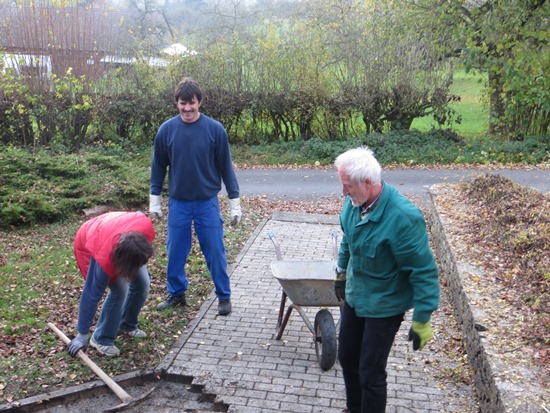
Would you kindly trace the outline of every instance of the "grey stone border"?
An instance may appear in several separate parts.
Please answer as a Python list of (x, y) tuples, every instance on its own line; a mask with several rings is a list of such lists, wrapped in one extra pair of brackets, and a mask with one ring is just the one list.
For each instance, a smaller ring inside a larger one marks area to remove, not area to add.
[(462, 283), (460, 273), (451, 247), (445, 234), (445, 226), (438, 213), (434, 194), (430, 192), (432, 199), (429, 213), (427, 217), (427, 224), (431, 235), (434, 251), (439, 263), (441, 274), (447, 282), (455, 315), (460, 326), (467, 353), (468, 361), (474, 373), (474, 382), (479, 401), (481, 413), (502, 413), (506, 411), (502, 396), (495, 381), (490, 361), (482, 343), (482, 339), (477, 330), (474, 315)]

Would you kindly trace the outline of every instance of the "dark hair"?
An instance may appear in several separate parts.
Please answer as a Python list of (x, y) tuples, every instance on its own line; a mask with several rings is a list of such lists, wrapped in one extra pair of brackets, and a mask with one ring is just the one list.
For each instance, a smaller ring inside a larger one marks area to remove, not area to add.
[(188, 102), (192, 100), (195, 96), (199, 103), (202, 102), (202, 92), (200, 86), (194, 80), (189, 77), (185, 77), (177, 86), (174, 93), (174, 97), (176, 102), (180, 100)]
[(128, 232), (121, 236), (112, 253), (112, 258), (116, 272), (120, 276), (130, 281), (134, 279), (140, 267), (146, 264), (153, 254), (153, 247), (151, 243), (143, 233), (139, 232)]

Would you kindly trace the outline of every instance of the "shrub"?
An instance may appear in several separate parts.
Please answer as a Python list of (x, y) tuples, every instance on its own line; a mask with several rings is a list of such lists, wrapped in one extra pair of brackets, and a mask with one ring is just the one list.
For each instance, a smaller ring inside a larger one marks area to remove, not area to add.
[(34, 154), (27, 150), (10, 147), (4, 147), (0, 155), (0, 168), (3, 172), (0, 182), (0, 227), (30, 225), (38, 223), (52, 222), (68, 216), (78, 214), (82, 209), (103, 204), (115, 208), (141, 208), (147, 198), (149, 181), (148, 168), (144, 167), (145, 162), (150, 162), (150, 151), (144, 151), (133, 156), (134, 162), (128, 159), (128, 153), (104, 154), (96, 149), (83, 154), (55, 154), (42, 150)]

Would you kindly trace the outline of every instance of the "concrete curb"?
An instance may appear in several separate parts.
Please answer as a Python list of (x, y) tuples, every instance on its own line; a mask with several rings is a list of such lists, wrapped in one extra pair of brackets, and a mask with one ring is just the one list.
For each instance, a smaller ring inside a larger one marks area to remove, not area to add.
[(438, 214), (434, 198), (432, 204), (427, 221), (434, 248), (434, 252), (439, 262), (441, 276), (444, 276), (448, 284), (455, 314), (460, 324), (469, 362), (474, 372), (474, 379), (480, 405), (481, 413), (501, 413), (505, 411), (499, 391), (493, 378), (492, 370), (478, 332), (475, 328), (475, 321), (472, 311), (468, 302), (468, 298), (463, 288), (460, 274), (451, 248), (445, 234), (445, 227)]

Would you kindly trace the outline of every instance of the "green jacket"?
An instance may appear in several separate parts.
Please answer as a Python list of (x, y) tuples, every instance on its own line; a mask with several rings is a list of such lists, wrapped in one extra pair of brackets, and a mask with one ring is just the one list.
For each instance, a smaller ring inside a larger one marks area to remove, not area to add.
[(429, 322), (432, 312), (437, 309), (439, 301), (439, 271), (430, 247), (424, 217), (419, 209), (389, 184), (384, 183), (383, 191), (373, 211), (361, 221), (360, 214), (360, 207), (354, 207), (347, 196), (340, 217), (340, 222), (344, 235), (339, 249), (338, 266), (347, 270), (346, 301), (355, 311), (358, 317), (380, 318), (394, 316), (414, 307), (413, 321)]

